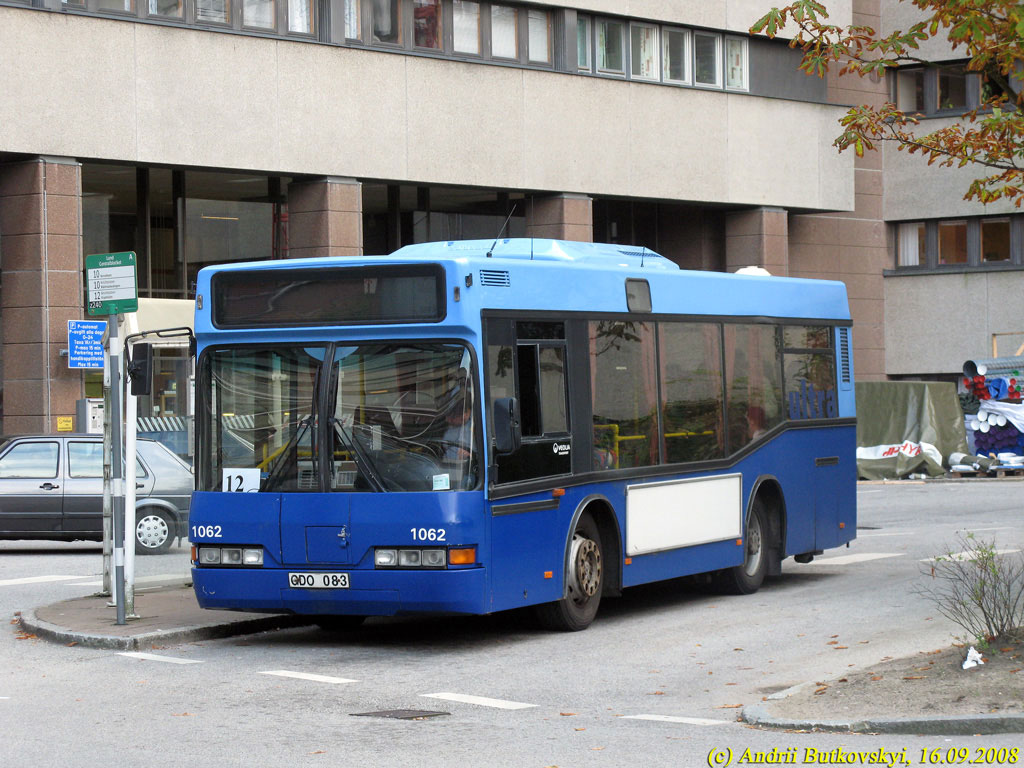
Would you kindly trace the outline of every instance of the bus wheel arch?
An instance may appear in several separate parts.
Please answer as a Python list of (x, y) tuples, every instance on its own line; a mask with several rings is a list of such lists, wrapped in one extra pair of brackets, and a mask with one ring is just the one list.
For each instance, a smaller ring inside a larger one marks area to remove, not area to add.
[(750, 496), (744, 520), (743, 542), (744, 548), (744, 562), (737, 566), (717, 571), (715, 579), (720, 590), (729, 594), (752, 594), (760, 588), (766, 576), (779, 574), (784, 546), (785, 516), (784, 501), (779, 485), (774, 478), (763, 477), (758, 479)]
[(563, 597), (558, 601), (535, 606), (534, 611), (541, 625), (545, 628), (560, 631), (578, 631), (586, 628), (595, 618), (602, 596), (610, 594), (618, 594), (621, 584), (621, 551), (618, 535), (618, 527), (609, 504), (602, 497), (589, 497), (578, 505), (571, 521), (564, 554)]

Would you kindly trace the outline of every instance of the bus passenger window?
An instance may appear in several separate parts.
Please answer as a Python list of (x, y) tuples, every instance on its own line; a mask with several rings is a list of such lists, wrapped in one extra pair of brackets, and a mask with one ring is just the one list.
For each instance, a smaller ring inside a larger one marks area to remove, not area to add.
[(520, 420), (523, 436), (537, 436), (541, 434), (540, 399), (538, 376), (537, 347), (533, 345), (518, 345), (517, 350)]
[(697, 461), (721, 458), (724, 454), (722, 370), (721, 365), (721, 332), (719, 324), (666, 322), (659, 325), (662, 396), (661, 409), (664, 443), (664, 459), (666, 463)]
[(591, 321), (589, 325), (593, 411), (593, 469), (613, 469), (654, 465), (659, 459), (657, 432), (657, 374), (653, 324), (631, 321)]
[(724, 344), (726, 364), (726, 381), (730, 383), (727, 396), (728, 444), (730, 453), (738, 451), (783, 420), (781, 371), (779, 360), (781, 349), (780, 336), (775, 325), (726, 324), (724, 328)]

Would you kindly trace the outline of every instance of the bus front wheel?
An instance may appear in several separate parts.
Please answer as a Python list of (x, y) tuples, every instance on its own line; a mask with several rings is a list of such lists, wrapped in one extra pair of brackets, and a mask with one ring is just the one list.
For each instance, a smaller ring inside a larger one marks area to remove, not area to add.
[(597, 525), (589, 513), (584, 513), (579, 519), (570, 544), (566, 573), (565, 597), (558, 601), (537, 606), (535, 610), (541, 625), (548, 629), (559, 631), (579, 631), (587, 628), (596, 616), (603, 588), (604, 574), (600, 534)]
[(771, 549), (769, 540), (770, 532), (768, 509), (762, 499), (758, 498), (754, 502), (747, 520), (743, 541), (744, 545), (744, 561), (742, 565), (722, 570), (718, 574), (718, 585), (721, 591), (730, 594), (752, 594), (760, 588), (766, 576)]

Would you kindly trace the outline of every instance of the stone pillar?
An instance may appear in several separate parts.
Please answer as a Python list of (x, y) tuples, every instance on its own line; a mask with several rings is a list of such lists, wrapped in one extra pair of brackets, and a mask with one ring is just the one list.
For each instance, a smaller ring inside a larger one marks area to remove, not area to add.
[(363, 252), (362, 201), (361, 183), (353, 179), (334, 177), (329, 177), (307, 181), (293, 182), (288, 186), (289, 258), (340, 256), (360, 256)]
[(733, 212), (726, 215), (725, 229), (726, 271), (733, 272), (742, 267), (751, 266), (762, 267), (775, 276), (789, 276), (788, 235), (788, 214), (784, 209), (772, 208), (758, 208), (751, 210)]
[(567, 194), (529, 198), (526, 202), (526, 236), (531, 237), (569, 240), (593, 242), (593, 214), (591, 198), (585, 195)]
[(81, 166), (77, 161), (61, 158), (42, 157), (0, 165), (0, 267), (2, 271), (2, 290), (0, 294), (0, 339), (3, 363), (3, 432), (56, 433), (58, 416), (75, 416), (76, 401), (84, 395), (81, 371), (71, 371), (61, 351), (67, 349), (67, 320), (84, 318), (81, 213)]

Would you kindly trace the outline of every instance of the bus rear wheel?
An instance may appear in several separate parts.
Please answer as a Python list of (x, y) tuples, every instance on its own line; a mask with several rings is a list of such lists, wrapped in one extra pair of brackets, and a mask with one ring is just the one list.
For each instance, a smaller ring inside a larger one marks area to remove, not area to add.
[(764, 581), (768, 568), (768, 560), (772, 549), (769, 542), (770, 528), (768, 523), (769, 513), (766, 504), (759, 498), (754, 501), (748, 516), (744, 536), (744, 561), (742, 565), (720, 571), (717, 575), (718, 586), (721, 591), (730, 594), (751, 594), (757, 591)]
[(537, 606), (534, 610), (542, 627), (557, 631), (579, 631), (588, 627), (595, 618), (600, 602), (604, 579), (603, 559), (600, 534), (597, 525), (589, 513), (584, 513), (580, 518), (574, 531), (569, 551), (566, 573), (565, 597), (558, 601)]

